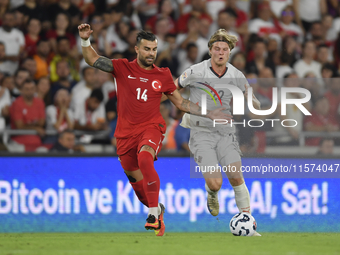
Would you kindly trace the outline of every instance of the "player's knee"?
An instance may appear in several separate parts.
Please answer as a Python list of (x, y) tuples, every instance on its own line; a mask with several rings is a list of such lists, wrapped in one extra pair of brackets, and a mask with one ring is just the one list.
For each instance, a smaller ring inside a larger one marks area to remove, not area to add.
[(232, 186), (238, 186), (244, 183), (244, 179), (242, 178), (229, 178), (229, 181)]
[(220, 179), (215, 179), (209, 182), (208, 185), (208, 186), (210, 190), (215, 192), (220, 190), (220, 189), (222, 185), (222, 180), (223, 182), (222, 178)]

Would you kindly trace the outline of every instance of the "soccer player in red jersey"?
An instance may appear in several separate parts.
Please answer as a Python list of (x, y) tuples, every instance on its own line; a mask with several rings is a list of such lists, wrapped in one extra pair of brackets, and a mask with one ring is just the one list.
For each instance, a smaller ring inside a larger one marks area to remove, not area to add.
[[(168, 68), (160, 68), (154, 65), (157, 53), (157, 40), (154, 34), (142, 31), (138, 34), (135, 48), (137, 55), (137, 59), (129, 62), (125, 59), (119, 59), (111, 60), (103, 56), (99, 56), (91, 46), (89, 38), (92, 32), (90, 25), (81, 23), (78, 28), (82, 46), (82, 52), (85, 60), (89, 65), (106, 72), (112, 73), (115, 78), (117, 86), (117, 100), (118, 120), (115, 135), (117, 142), (117, 153), (122, 166), (139, 200), (149, 208), (148, 217), (144, 228), (154, 230), (157, 236), (163, 236), (165, 228), (163, 217), (165, 207), (158, 203), (160, 184), (159, 177), (154, 167), (154, 163), (161, 148), (166, 126), (165, 122), (160, 113), (160, 104), (163, 92), (169, 98), (172, 103), (182, 111), (201, 116), (201, 107), (183, 98), (177, 90)], [(209, 112), (205, 116), (211, 119), (231, 119), (230, 115), (222, 113), (223, 107)]]

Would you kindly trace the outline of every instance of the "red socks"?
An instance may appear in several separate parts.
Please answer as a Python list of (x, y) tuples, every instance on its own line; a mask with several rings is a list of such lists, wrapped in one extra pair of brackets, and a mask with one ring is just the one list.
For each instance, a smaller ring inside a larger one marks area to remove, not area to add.
[[(136, 183), (133, 184), (136, 185), (137, 183), (143, 183), (144, 188), (144, 192), (146, 196), (146, 200), (143, 200), (147, 202), (149, 208), (154, 207), (158, 207), (158, 202), (160, 186), (160, 180), (158, 175), (154, 167), (154, 160), (152, 156), (149, 152), (145, 151), (143, 151), (139, 153), (138, 157), (138, 161), (139, 167), (143, 175), (143, 181), (140, 181)], [(137, 184), (139, 185), (140, 188), (142, 184)], [(146, 204), (145, 203), (140, 199), (142, 203)], [(141, 191), (140, 194), (144, 195)], [(140, 197), (139, 196), (136, 191), (137, 196)], [(132, 187), (135, 189), (135, 186)]]
[(144, 190), (144, 180), (141, 180), (137, 182), (130, 182), (138, 198), (145, 206), (149, 207), (147, 197)]

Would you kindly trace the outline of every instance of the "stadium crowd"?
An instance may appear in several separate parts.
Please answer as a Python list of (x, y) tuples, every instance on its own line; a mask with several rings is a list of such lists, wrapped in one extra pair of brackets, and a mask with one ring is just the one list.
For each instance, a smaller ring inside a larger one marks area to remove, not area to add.
[[(92, 47), (100, 54), (112, 59), (125, 58), (132, 61), (137, 57), (134, 48), (137, 34), (140, 29), (153, 32), (158, 38), (158, 55), (155, 64), (161, 67), (169, 67), (175, 80), (189, 66), (209, 58), (207, 43), (211, 35), (220, 27), (239, 38), (237, 46), (232, 52), (229, 62), (244, 73), (265, 110), (272, 106), (272, 87), (303, 87), (311, 92), (312, 100), (304, 105), (313, 115), (305, 116), (296, 106), (288, 105), (286, 119), (295, 119), (299, 123), (295, 127), (286, 128), (279, 125), (271, 126), (269, 122), (260, 128), (238, 127), (239, 140), (242, 153), (263, 153), (266, 144), (279, 145), (298, 145), (299, 134), (304, 131), (334, 132), (339, 130), (340, 78), (338, 73), (340, 57), (340, 0), (274, 0), (270, 1), (232, 0), (70, 0), (0, 0), (0, 131), (4, 129), (36, 130), (38, 135), (17, 135), (11, 137), (11, 143), (24, 144), (26, 151), (33, 151), (42, 146), (56, 150), (67, 147), (71, 150), (74, 139), (71, 130), (96, 131), (108, 130), (109, 138), (97, 142), (115, 144), (114, 133), (117, 117), (115, 84), (112, 75), (95, 69), (87, 65), (83, 59), (77, 27), (81, 22), (89, 23), (94, 31), (91, 38)], [(161, 104), (160, 111), (167, 124), (167, 132), (163, 144), (163, 151), (188, 151), (189, 130), (182, 128), (179, 124), (183, 114), (167, 101)], [(257, 116), (248, 111), (241, 119), (282, 119), (279, 106), (271, 116)], [(306, 145), (316, 146), (323, 142), (321, 138), (315, 137), (306, 139)], [(266, 131), (277, 131), (283, 134), (273, 138), (266, 137)], [(46, 135), (46, 130), (54, 130), (63, 135), (60, 139), (57, 135)], [(69, 136), (72, 145), (62, 146), (62, 140)], [(288, 98), (297, 98), (299, 94), (288, 94)]]

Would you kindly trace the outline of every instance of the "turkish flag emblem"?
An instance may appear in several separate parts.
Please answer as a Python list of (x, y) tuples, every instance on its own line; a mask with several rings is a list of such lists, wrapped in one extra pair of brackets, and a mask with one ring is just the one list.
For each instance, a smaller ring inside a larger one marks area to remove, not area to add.
[(160, 91), (162, 87), (162, 83), (158, 80), (154, 80), (153, 82), (152, 80), (152, 86), (153, 90), (158, 92), (159, 91)]

